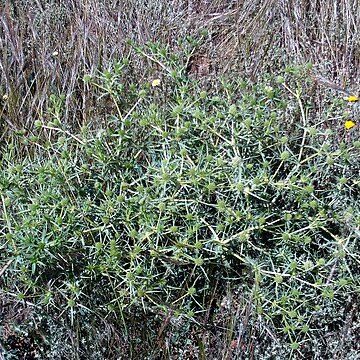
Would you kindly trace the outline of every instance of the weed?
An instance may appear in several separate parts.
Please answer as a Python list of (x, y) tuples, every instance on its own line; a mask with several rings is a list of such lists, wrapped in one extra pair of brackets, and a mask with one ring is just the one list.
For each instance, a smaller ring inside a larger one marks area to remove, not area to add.
[[(307, 82), (307, 69), (297, 67), (288, 75), (285, 70), (281, 80), (265, 74), (262, 82), (256, 84), (236, 79), (223, 81), (216, 90), (200, 91), (198, 81), (188, 79), (183, 66), (165, 57), (166, 49), (155, 43), (137, 50), (136, 57), (115, 62), (109, 69), (96, 75), (85, 75), (84, 82), (97, 94), (99, 102), (110, 102), (106, 128), (99, 130), (84, 129), (76, 135), (62, 122), (64, 97), (50, 95), (48, 123), (37, 122), (32, 138), (19, 132), (1, 158), (1, 196), (3, 208), (2, 259), (14, 259), (5, 277), (4, 289), (6, 294), (29, 306), (66, 319), (70, 328), (77, 329), (76, 341), (80, 343), (87, 332), (79, 324), (90, 317), (105, 319), (108, 325), (128, 336), (139, 317), (159, 328), (158, 338), (162, 339), (167, 326), (155, 320), (163, 317), (183, 328), (179, 333), (189, 334), (191, 328), (203, 322), (205, 312), (216, 320), (211, 303), (225, 294), (227, 283), (231, 290), (241, 286), (245, 300), (251, 298), (246, 323), (260, 321), (273, 332), (273, 337), (288, 343), (288, 354), (305, 353), (315, 337), (321, 335), (325, 326), (336, 330), (343, 318), (339, 312), (341, 305), (358, 287), (358, 275), (356, 241), (359, 221), (357, 171), (359, 154), (357, 142), (338, 144), (334, 133), (325, 133), (310, 120), (311, 100), (302, 98), (302, 84)], [(126, 82), (126, 68), (146, 53), (152, 61), (163, 66), (158, 78), (132, 83)], [(231, 353), (235, 353), (244, 340), (234, 338), (238, 319), (234, 318), (233, 329), (226, 340), (232, 347)], [(126, 338), (128, 357), (141, 351), (132, 338)], [(18, 157), (14, 144), (25, 140), (28, 156)], [(151, 330), (145, 343), (154, 350), (153, 340), (157, 335)], [(78, 343), (75, 347), (78, 353), (90, 351)], [(162, 343), (171, 358), (173, 345)], [(206, 352), (202, 340), (196, 338), (202, 353)], [(340, 316), (319, 317), (323, 313), (332, 313)]]

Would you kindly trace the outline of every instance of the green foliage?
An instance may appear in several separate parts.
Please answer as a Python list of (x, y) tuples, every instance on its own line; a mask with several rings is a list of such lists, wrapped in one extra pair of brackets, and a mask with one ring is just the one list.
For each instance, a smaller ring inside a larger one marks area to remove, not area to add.
[[(129, 313), (134, 310), (158, 313), (176, 308), (175, 316), (196, 319), (209, 305), (206, 301), (220, 279), (234, 288), (240, 285), (252, 299), (254, 311), (287, 338), (290, 351), (297, 351), (319, 331), (317, 314), (339, 308), (346, 297), (358, 288), (358, 251), (355, 246), (360, 222), (358, 195), (359, 191), (358, 165), (360, 158), (358, 141), (339, 142), (336, 135), (313, 123), (307, 115), (312, 102), (302, 94), (302, 84), (307, 81), (307, 68), (290, 68), (277, 77), (266, 75), (261, 83), (253, 84), (243, 79), (224, 79), (216, 89), (204, 91), (197, 82), (186, 77), (185, 67), (155, 43), (137, 52), (156, 62), (162, 69), (160, 86), (150, 86), (153, 79), (137, 83), (122, 82), (122, 76), (133, 63), (128, 59), (117, 62), (108, 70), (96, 76), (85, 75), (84, 81), (99, 94), (99, 102), (110, 100), (112, 111), (104, 128), (95, 132), (84, 126), (76, 135), (61, 125), (64, 102), (63, 96), (50, 96), (49, 123), (37, 122), (34, 136), (18, 135), (1, 158), (0, 191), (2, 203), (1, 260), (14, 259), (7, 272), (6, 291), (48, 312), (67, 316), (73, 326), (83, 314), (91, 313), (100, 318), (121, 318), (126, 332)], [(19, 142), (25, 144), (26, 155), (21, 157), (15, 149)], [(331, 327), (332, 316), (320, 320)]]

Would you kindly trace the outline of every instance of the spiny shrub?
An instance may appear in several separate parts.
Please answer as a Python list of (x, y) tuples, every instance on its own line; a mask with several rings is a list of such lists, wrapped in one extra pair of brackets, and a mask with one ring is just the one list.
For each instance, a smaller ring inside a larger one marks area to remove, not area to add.
[(229, 284), (232, 288), (241, 287), (253, 300), (253, 311), (288, 340), (291, 351), (298, 351), (326, 326), (336, 326), (336, 315), (344, 300), (358, 288), (358, 250), (355, 243), (359, 235), (359, 139), (338, 140), (338, 133), (320, 126), (310, 116), (312, 99), (301, 93), (302, 84), (308, 80), (306, 68), (289, 68), (280, 76), (265, 75), (262, 82), (255, 84), (243, 79), (223, 79), (212, 89), (201, 89), (199, 83), (186, 77), (186, 69), (153, 46), (151, 56), (160, 65), (159, 81), (130, 84), (122, 82), (122, 75), (131, 64), (131, 60), (119, 61), (102, 74), (85, 76), (84, 82), (98, 94), (98, 102), (110, 102), (106, 127), (96, 131), (85, 125), (78, 134), (73, 134), (61, 124), (62, 96), (52, 95), (48, 123), (38, 119), (33, 135), (20, 133), (2, 154), (0, 174), (0, 192), (2, 203), (1, 260), (14, 259), (6, 274), (5, 291), (47, 312), (68, 317), (72, 324), (90, 313), (110, 319), (120, 316), (125, 329), (131, 312), (160, 313), (173, 311), (176, 317), (196, 320), (210, 304), (206, 302), (216, 283)]

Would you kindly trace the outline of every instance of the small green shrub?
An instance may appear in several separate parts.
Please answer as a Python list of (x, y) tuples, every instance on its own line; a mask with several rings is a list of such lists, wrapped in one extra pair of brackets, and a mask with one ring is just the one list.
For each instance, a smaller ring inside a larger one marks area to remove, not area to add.
[(326, 326), (338, 326), (336, 314), (347, 297), (358, 289), (358, 253), (356, 242), (360, 222), (358, 165), (360, 158), (358, 141), (339, 142), (337, 133), (323, 129), (311, 119), (311, 99), (301, 92), (303, 83), (307, 81), (307, 68), (294, 68), (278, 76), (266, 75), (261, 83), (253, 84), (243, 79), (224, 79), (217, 88), (204, 90), (197, 82), (186, 77), (186, 69), (154, 46), (145, 49), (161, 68), (159, 85), (151, 87), (152, 79), (138, 83), (122, 83), (122, 75), (131, 64), (131, 60), (121, 61), (105, 72), (84, 79), (98, 94), (100, 102), (110, 102), (106, 126), (99, 130), (84, 126), (77, 135), (61, 125), (63, 97), (51, 96), (48, 122), (38, 121), (34, 135), (19, 134), (1, 157), (0, 192), (2, 203), (1, 260), (14, 259), (6, 274), (5, 291), (43, 311), (67, 318), (73, 327), (90, 314), (119, 323), (127, 334), (132, 311), (148, 314), (173, 313), (176, 317), (197, 321), (210, 305), (208, 300), (215, 287), (222, 292), (229, 283), (232, 288), (241, 287), (251, 299), (254, 312), (289, 342), (289, 352), (299, 352)]

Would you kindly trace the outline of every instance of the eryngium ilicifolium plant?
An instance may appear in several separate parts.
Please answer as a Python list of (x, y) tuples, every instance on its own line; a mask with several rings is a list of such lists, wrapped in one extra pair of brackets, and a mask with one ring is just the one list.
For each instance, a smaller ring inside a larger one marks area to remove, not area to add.
[[(141, 82), (132, 84), (123, 80), (123, 73), (131, 70), (132, 60), (119, 61), (99, 75), (85, 76), (85, 86), (99, 94), (98, 106), (109, 106), (109, 114), (102, 129), (94, 131), (91, 124), (85, 124), (77, 135), (61, 125), (62, 96), (52, 95), (53, 109), (49, 110), (48, 122), (38, 119), (36, 132), (31, 136), (21, 133), (2, 155), (0, 176), (1, 212), (1, 260), (14, 259), (6, 274), (6, 292), (47, 311), (68, 315), (72, 321), (86, 311), (102, 317), (122, 316), (126, 325), (126, 314), (136, 308), (146, 313), (175, 310), (174, 315), (196, 319), (209, 305), (206, 301), (216, 282), (244, 288), (251, 297), (255, 313), (286, 337), (294, 351), (310, 339), (311, 334), (332, 323), (331, 314), (341, 310), (344, 300), (358, 288), (359, 252), (355, 242), (359, 236), (359, 179), (360, 143), (356, 134), (343, 134), (341, 129), (325, 127), (320, 117), (312, 118), (311, 97), (301, 91), (308, 80), (305, 68), (287, 68), (281, 77), (265, 76), (261, 82), (253, 84), (245, 80), (223, 80), (206, 91), (196, 81), (187, 79), (185, 67), (178, 68), (176, 59), (152, 46), (146, 49), (161, 71)], [(24, 143), (22, 154), (16, 150)]]

